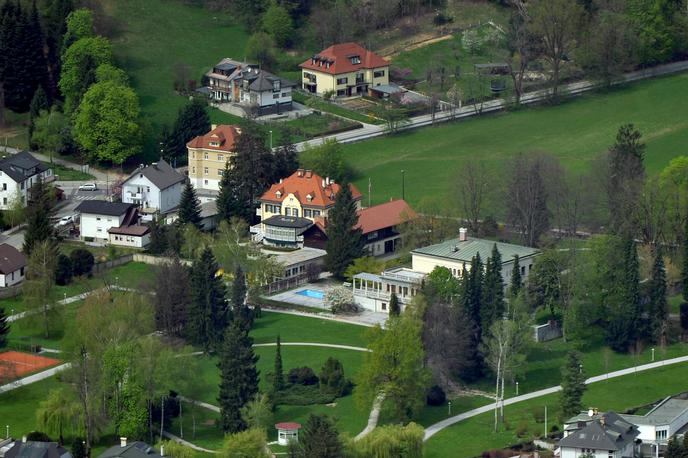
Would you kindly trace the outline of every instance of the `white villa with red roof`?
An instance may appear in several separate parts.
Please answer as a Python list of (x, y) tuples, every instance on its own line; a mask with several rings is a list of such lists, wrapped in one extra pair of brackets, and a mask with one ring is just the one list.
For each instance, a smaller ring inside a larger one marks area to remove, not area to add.
[(369, 88), (389, 84), (389, 63), (382, 57), (356, 43), (350, 42), (330, 46), (301, 64), (302, 74), (302, 86), (304, 90), (320, 95), (330, 92), (339, 97), (344, 97), (369, 94)]

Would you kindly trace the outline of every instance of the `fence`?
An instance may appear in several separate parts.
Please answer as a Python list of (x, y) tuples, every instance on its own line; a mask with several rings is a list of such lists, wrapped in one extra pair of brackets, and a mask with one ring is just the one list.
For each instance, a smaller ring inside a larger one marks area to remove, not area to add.
[(92, 272), (94, 274), (98, 274), (106, 270), (125, 264), (130, 262), (134, 259), (134, 255), (128, 254), (111, 260), (97, 263), (94, 264)]
[(304, 284), (308, 283), (310, 278), (309, 274), (305, 273), (294, 277), (283, 279), (278, 280), (267, 285), (266, 290), (266, 294), (272, 294), (281, 291), (297, 287)]

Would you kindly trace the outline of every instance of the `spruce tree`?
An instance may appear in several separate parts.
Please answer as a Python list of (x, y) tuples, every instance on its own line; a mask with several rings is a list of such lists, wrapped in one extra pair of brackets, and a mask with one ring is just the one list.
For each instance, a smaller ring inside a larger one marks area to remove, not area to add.
[(201, 215), (200, 203), (197, 197), (196, 192), (190, 181), (187, 181), (180, 200), (178, 215), (178, 222), (183, 225), (188, 224), (192, 224), (200, 229), (201, 227)]
[(259, 374), (256, 368), (258, 358), (253, 351), (253, 341), (246, 330), (235, 320), (226, 331), (220, 351), (219, 367), (221, 376), (220, 389), (218, 400), (220, 408), (220, 425), (225, 433), (235, 433), (246, 429), (246, 424), (241, 416), (240, 411), (254, 396), (258, 392)]
[(683, 291), (682, 291), (684, 302), (688, 303), (688, 219), (687, 217), (685, 224), (683, 239), (683, 253), (682, 276), (682, 283)]
[(473, 381), (478, 379), (483, 375), (484, 367), (484, 363), (481, 352), (479, 350), (482, 340), (482, 333), (481, 306), (483, 279), (483, 271), (482, 262), (479, 255), (472, 259), (470, 270), (466, 270), (464, 266), (461, 282), (461, 293), (458, 305), (470, 322), (469, 327), (472, 331), (469, 336), (469, 340), (466, 349), (467, 361), (461, 376), (465, 381)]
[(582, 404), (582, 397), (586, 389), (585, 381), (586, 377), (582, 367), (580, 356), (576, 351), (570, 351), (567, 355), (567, 359), (566, 363), (562, 368), (562, 379), (561, 383), (562, 389), (560, 396), (560, 407), (563, 418), (567, 419), (581, 412)]
[(484, 286), (482, 290), (481, 317), (481, 323), (482, 329), (489, 329), (493, 322), (498, 319), (501, 319), (504, 313), (504, 286), (501, 273), (502, 267), (501, 254), (494, 243), (490, 258), (487, 259), (484, 280)]
[(218, 266), (210, 248), (205, 248), (200, 257), (192, 266), (190, 279), (191, 299), (187, 312), (187, 326), (186, 333), (189, 339), (193, 344), (201, 346), (207, 353), (219, 345), (230, 317), (226, 304), (224, 283), (217, 274)]
[(273, 385), (273, 392), (277, 393), (284, 388), (284, 382), (283, 365), (281, 353), (281, 340), (278, 334), (276, 342), (276, 351), (274, 364)]
[(233, 217), (237, 216), (241, 217), (243, 212), (237, 198), (238, 186), (234, 179), (236, 176), (232, 171), (228, 162), (226, 161), (222, 177), (219, 184), (219, 193), (216, 202), (216, 206), (220, 220), (228, 221)]
[(234, 320), (239, 322), (248, 332), (252, 325), (252, 316), (251, 311), (248, 306), (246, 295), (247, 295), (246, 276), (240, 266), (237, 266), (234, 275), (232, 286), (231, 298)]
[(299, 442), (300, 456), (307, 458), (319, 458), (323, 457), (332, 458), (340, 458), (344, 456), (343, 446), (333, 421), (327, 415), (317, 415), (311, 414), (299, 438)]
[(51, 220), (53, 214), (52, 205), (52, 198), (50, 188), (39, 178), (29, 191), (29, 197), (26, 209), (27, 221), (27, 229), (24, 237), (23, 252), (29, 256), (35, 244), (47, 240), (52, 240), (55, 235), (54, 226)]
[(668, 313), (666, 272), (661, 247), (658, 243), (655, 252), (655, 258), (652, 269), (649, 287), (649, 308), (648, 312), (650, 325), (650, 336), (653, 342), (659, 343), (664, 329), (664, 323), (667, 321)]
[(683, 449), (675, 436), (668, 441), (666, 452), (665, 450), (664, 454), (664, 458), (684, 458), (685, 453)]
[(357, 204), (353, 198), (350, 185), (344, 182), (336, 196), (334, 206), (329, 213), (329, 218), (326, 230), (328, 239), (326, 243), (327, 254), (325, 260), (326, 268), (337, 278), (343, 278), (344, 271), (353, 261), (363, 255), (364, 240), (361, 229), (355, 227), (358, 223)]
[(179, 110), (178, 114), (168, 141), (166, 150), (169, 154), (171, 158), (183, 159), (187, 157), (187, 151), (186, 144), (195, 137), (208, 133), (211, 129), (211, 122), (206, 107), (206, 103), (195, 98), (193, 101)]
[(6, 347), (8, 343), (9, 334), (10, 330), (10, 324), (7, 318), (8, 318), (3, 307), (0, 307), (0, 350)]
[(391, 294), (389, 305), (389, 313), (390, 317), (394, 316), (395, 317), (399, 316), (401, 314), (401, 310), (399, 300), (397, 295), (393, 292)]
[(516, 253), (514, 256), (512, 273), (510, 287), (510, 294), (512, 298), (517, 297), (521, 290), (522, 286), (522, 278), (520, 270), (519, 257)]
[(39, 117), (41, 110), (47, 110), (51, 107), (46, 93), (42, 86), (39, 86), (35, 92), (30, 104), (29, 113), (29, 130), (28, 128), (29, 138), (32, 137), (35, 126), (35, 120)]

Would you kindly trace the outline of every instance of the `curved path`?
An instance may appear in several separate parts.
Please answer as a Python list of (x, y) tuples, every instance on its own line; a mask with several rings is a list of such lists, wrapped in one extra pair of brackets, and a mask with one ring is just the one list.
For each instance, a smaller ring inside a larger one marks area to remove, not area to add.
[[(353, 346), (335, 344), (318, 343), (310, 342), (281, 342), (281, 346), (304, 346), (321, 347), (341, 349), (363, 352), (371, 352), (373, 351), (366, 348)], [(254, 344), (253, 347), (263, 347), (276, 346), (276, 343), (262, 343), (258, 344)]]
[[(584, 384), (589, 384), (613, 378), (619, 377), (657, 368), (668, 365), (688, 362), (688, 356), (684, 356), (646, 364), (616, 371), (588, 378)], [(446, 428), (452, 425), (472, 417), (491, 411), (495, 408), (495, 402), (454, 416), (441, 421), (430, 426), (425, 430), (424, 441), (428, 440), (434, 435)], [(547, 395), (555, 393), (561, 390), (561, 385), (552, 387), (517, 396), (504, 400), (504, 405), (506, 406)]]

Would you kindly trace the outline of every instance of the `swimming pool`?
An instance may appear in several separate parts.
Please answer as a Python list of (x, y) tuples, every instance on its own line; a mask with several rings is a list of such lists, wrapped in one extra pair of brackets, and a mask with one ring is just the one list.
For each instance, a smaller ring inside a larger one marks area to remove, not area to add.
[(304, 289), (297, 292), (296, 293), (296, 294), (311, 298), (323, 300), (321, 299), (324, 299), (325, 294), (323, 291), (307, 289)]

